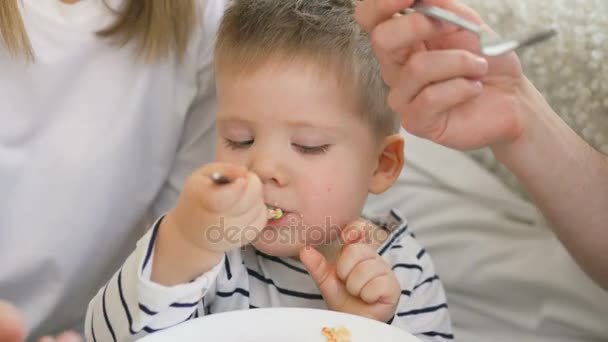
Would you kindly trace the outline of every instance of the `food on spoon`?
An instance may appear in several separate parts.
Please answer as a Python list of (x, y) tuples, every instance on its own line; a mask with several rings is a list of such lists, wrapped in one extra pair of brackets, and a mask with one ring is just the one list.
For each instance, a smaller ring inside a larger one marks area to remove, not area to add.
[(281, 208), (273, 208), (269, 207), (268, 210), (268, 219), (276, 220), (277, 219), (281, 218), (283, 215), (284, 214)]
[(327, 342), (351, 342), (351, 332), (346, 328), (341, 326), (335, 328), (323, 327), (321, 331), (323, 335), (327, 338)]

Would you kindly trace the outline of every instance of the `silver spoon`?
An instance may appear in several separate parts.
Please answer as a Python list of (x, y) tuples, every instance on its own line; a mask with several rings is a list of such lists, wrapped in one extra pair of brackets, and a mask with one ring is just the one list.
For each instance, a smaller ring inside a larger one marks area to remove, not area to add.
[(481, 26), (460, 17), (453, 13), (438, 7), (424, 4), (419, 0), (411, 7), (400, 11), (401, 14), (420, 13), (433, 18), (447, 22), (476, 34), (480, 40), (480, 49), (482, 54), (488, 56), (497, 56), (521, 48), (542, 42), (557, 34), (556, 30), (552, 28), (539, 31), (531, 34), (524, 38), (519, 40), (505, 39), (498, 38), (494, 36), (490, 37), (490, 33), (483, 30)]

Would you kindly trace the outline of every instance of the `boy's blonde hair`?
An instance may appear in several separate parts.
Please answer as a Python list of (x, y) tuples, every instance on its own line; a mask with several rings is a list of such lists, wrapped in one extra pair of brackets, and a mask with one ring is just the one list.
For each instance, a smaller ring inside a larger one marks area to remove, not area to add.
[(216, 69), (220, 72), (226, 67), (233, 72), (244, 73), (253, 71), (271, 60), (276, 60), (314, 63), (325, 71), (332, 72), (344, 86), (354, 90), (354, 100), (358, 102), (361, 114), (367, 120), (378, 138), (397, 133), (400, 127), (399, 118), (388, 106), (386, 101), (388, 90), (381, 77), (378, 63), (372, 51), (369, 38), (354, 20), (354, 11), (357, 0), (233, 0), (225, 13), (219, 29), (215, 50)]
[[(181, 59), (185, 54), (191, 34), (196, 23), (196, 10), (194, 0), (125, 0), (122, 8), (117, 11), (107, 6), (108, 10), (116, 12), (118, 19), (110, 26), (97, 33), (101, 37), (106, 37), (116, 39), (116, 44), (123, 45), (133, 40), (137, 40), (139, 56), (146, 61), (155, 61), (166, 57), (174, 50), (177, 57)], [(18, 0), (0, 0), (0, 35), (4, 43), (13, 56), (25, 57), (29, 61), (34, 61), (34, 54), (20, 13)]]

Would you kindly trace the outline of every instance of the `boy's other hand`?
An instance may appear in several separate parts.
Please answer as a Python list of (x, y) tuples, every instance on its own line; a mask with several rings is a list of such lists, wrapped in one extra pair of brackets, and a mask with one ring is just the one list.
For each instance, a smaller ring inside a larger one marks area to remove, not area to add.
[(343, 236), (345, 243), (337, 258), (335, 263), (330, 263), (325, 257), (312, 247), (303, 248), (300, 254), (300, 258), (309, 273), (319, 288), (327, 305), (331, 310), (353, 314), (385, 322), (389, 321), (395, 313), (400, 297), (400, 286), (388, 263), (379, 255), (374, 247), (368, 243), (359, 243), (363, 236), (362, 232), (355, 230), (348, 230), (348, 236)]

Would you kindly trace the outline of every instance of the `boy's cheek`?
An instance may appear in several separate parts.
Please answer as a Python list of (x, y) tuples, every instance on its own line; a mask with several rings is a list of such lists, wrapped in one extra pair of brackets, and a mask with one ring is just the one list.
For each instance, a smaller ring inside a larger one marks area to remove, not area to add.
[(326, 227), (341, 227), (345, 224), (349, 223), (352, 217), (358, 217), (359, 213), (355, 207), (352, 197), (344, 193), (339, 194), (335, 191), (335, 187), (331, 185), (319, 185), (316, 189), (312, 186), (308, 187), (307, 191), (307, 198), (303, 209), (304, 219), (309, 224)]
[(221, 142), (217, 142), (216, 144), (215, 157), (216, 161), (225, 162), (229, 161), (227, 160), (227, 155), (229, 151), (227, 151), (226, 147)]
[(230, 163), (238, 165), (246, 165), (246, 163), (243, 159), (243, 155), (241, 153), (240, 155), (236, 153), (228, 148), (224, 146), (219, 146), (216, 151), (216, 161)]

